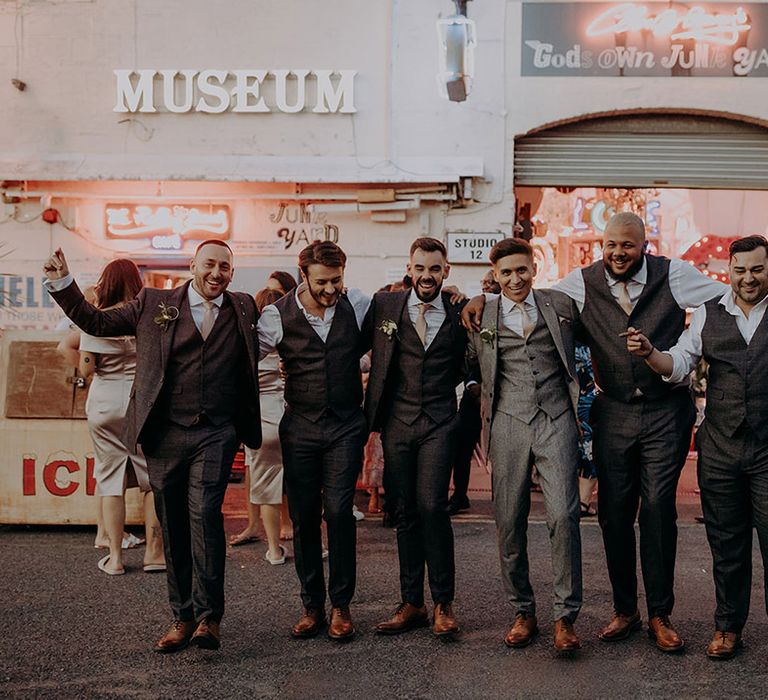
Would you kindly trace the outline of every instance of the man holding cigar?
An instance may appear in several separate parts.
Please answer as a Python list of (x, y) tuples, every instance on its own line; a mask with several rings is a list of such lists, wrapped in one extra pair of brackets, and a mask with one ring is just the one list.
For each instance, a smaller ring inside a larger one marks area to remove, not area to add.
[[(658, 348), (671, 348), (684, 329), (686, 308), (696, 307), (723, 293), (725, 286), (706, 277), (686, 262), (647, 254), (643, 219), (627, 211), (611, 216), (603, 236), (603, 259), (569, 274), (554, 287), (576, 301), (584, 334), (592, 355), (595, 380), (600, 392), (592, 406), (593, 456), (598, 468), (598, 506), (615, 611), (612, 621), (598, 634), (603, 642), (623, 641), (642, 626), (638, 606), (634, 521), (639, 509), (640, 554), (649, 620), (649, 635), (661, 651), (674, 652), (683, 649), (683, 642), (668, 620), (674, 605), (674, 572), (677, 536), (676, 486), (688, 452), (695, 411), (687, 385), (665, 382), (642, 361), (626, 352), (626, 332), (629, 327), (640, 328)], [(463, 313), (464, 322), (471, 322), (483, 302), (473, 299)]]
[(690, 326), (671, 349), (661, 353), (639, 329), (628, 328), (627, 349), (670, 383), (684, 380), (702, 356), (709, 364), (705, 419), (697, 432), (699, 482), (707, 535), (712, 553), (717, 605), (715, 615), (716, 632), (706, 651), (709, 658), (730, 659), (742, 645), (741, 634), (749, 612), (752, 571), (752, 527), (757, 528), (764, 564), (768, 558), (768, 394), (762, 389), (768, 381), (768, 322), (764, 319), (768, 299), (768, 242), (763, 236), (751, 236), (734, 241), (730, 247), (729, 271), (731, 288), (694, 311)]

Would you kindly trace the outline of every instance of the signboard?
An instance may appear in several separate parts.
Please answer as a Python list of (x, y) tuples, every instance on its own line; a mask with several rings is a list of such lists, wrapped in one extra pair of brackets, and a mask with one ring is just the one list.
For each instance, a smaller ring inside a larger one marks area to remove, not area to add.
[(492, 246), (506, 237), (504, 232), (447, 232), (447, 250), (449, 263), (462, 263), (489, 264), (489, 254)]
[(545, 3), (523, 3), (521, 72), (522, 76), (592, 76), (615, 77), (658, 76), (675, 77), (768, 77), (768, 4), (682, 3)]
[(226, 240), (230, 237), (231, 219), (230, 208), (226, 205), (204, 205), (200, 206), (168, 205), (160, 206), (125, 204), (107, 204), (105, 211), (106, 223), (105, 227), (106, 237), (113, 239), (142, 239), (149, 240), (152, 248), (159, 250), (180, 250), (186, 240)]

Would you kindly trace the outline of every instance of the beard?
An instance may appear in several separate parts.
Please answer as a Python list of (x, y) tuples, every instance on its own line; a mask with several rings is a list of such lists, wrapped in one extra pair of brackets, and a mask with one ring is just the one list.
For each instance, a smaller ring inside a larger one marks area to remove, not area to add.
[(441, 283), (437, 283), (431, 288), (427, 290), (423, 289), (418, 283), (414, 287), (415, 292), (420, 301), (425, 302), (432, 302), (440, 293), (442, 285)]
[(307, 285), (307, 291), (315, 302), (320, 306), (328, 308), (334, 306), (337, 302), (339, 297), (340, 291), (337, 291), (334, 296), (329, 298), (328, 296), (314, 290), (311, 285)]
[(605, 269), (612, 278), (621, 281), (626, 281), (632, 278), (641, 268), (643, 264), (645, 255), (641, 255), (641, 257), (630, 267), (623, 274), (616, 274), (611, 267), (607, 264), (604, 265)]

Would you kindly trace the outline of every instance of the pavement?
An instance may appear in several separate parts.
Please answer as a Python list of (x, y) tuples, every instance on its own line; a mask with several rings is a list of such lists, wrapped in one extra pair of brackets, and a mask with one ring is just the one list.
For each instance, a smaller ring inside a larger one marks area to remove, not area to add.
[[(150, 646), (169, 624), (164, 575), (141, 573), (142, 548), (127, 552), (127, 576), (109, 577), (97, 571), (92, 528), (0, 527), (0, 593), (5, 631), (0, 637), (0, 698), (357, 698), (564, 698), (765, 697), (768, 686), (768, 635), (759, 552), (754, 548), (753, 616), (745, 631), (746, 650), (729, 662), (707, 660), (703, 652), (712, 632), (714, 599), (710, 558), (703, 527), (693, 521), (696, 505), (681, 508), (676, 588), (678, 600), (673, 619), (688, 645), (681, 655), (665, 655), (656, 649), (643, 631), (627, 641), (610, 645), (597, 640), (596, 634), (611, 615), (611, 601), (599, 529), (594, 519), (582, 523), (585, 605), (576, 627), (583, 640), (583, 651), (564, 659), (555, 655), (551, 643), (551, 573), (547, 533), (537, 495), (528, 532), (532, 579), (538, 597), (541, 634), (526, 650), (508, 650), (501, 641), (512, 619), (500, 583), (494, 527), (488, 502), (475, 499), (472, 510), (454, 520), (458, 581), (455, 607), (463, 632), (453, 643), (434, 639), (428, 628), (385, 639), (372, 634), (374, 624), (390, 614), (399, 600), (395, 532), (382, 526), (380, 517), (369, 516), (358, 524), (358, 585), (352, 611), (359, 635), (344, 645), (322, 636), (312, 640), (292, 640), (288, 632), (301, 610), (292, 558), (286, 566), (271, 566), (263, 560), (265, 546), (262, 542), (229, 550), (227, 565), (227, 611), (222, 627), (223, 645), (219, 653), (192, 649), (166, 656), (153, 653)], [(232, 534), (243, 526), (244, 489), (235, 483), (228, 492), (226, 528)]]

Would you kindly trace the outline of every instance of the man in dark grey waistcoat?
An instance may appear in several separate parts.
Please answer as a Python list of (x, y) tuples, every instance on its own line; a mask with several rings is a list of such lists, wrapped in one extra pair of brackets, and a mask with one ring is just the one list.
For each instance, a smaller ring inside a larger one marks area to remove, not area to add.
[(241, 441), (255, 449), (261, 444), (258, 380), (257, 308), (248, 294), (226, 291), (233, 275), (232, 251), (223, 241), (213, 240), (200, 243), (190, 266), (194, 280), (173, 290), (143, 289), (136, 299), (123, 306), (103, 312), (86, 302), (68, 270), (63, 254), (58, 250), (44, 266), (48, 289), (70, 319), (88, 334), (99, 336), (136, 335), (137, 348), (136, 374), (126, 417), (124, 443), (131, 448), (140, 443), (147, 460), (150, 481), (163, 531), (169, 598), (175, 620), (168, 632), (155, 643), (154, 650), (163, 653), (179, 651), (190, 643), (204, 649), (220, 648), (220, 623), (224, 610), (225, 534), (221, 509), (234, 455)]
[[(697, 307), (723, 292), (725, 286), (705, 276), (684, 261), (647, 254), (644, 223), (637, 215), (625, 211), (610, 218), (603, 235), (603, 259), (569, 274), (553, 288), (568, 294), (580, 310), (580, 326), (591, 352), (596, 384), (601, 389), (592, 407), (593, 451), (599, 478), (598, 507), (615, 613), (598, 637), (604, 642), (622, 641), (641, 628), (637, 591), (635, 522), (639, 505), (640, 554), (649, 620), (649, 634), (661, 651), (678, 652), (684, 644), (669, 620), (674, 606), (674, 574), (677, 538), (676, 486), (688, 452), (695, 411), (687, 384), (666, 384), (640, 359), (626, 353), (626, 331), (631, 324), (645, 332), (660, 349), (671, 347), (684, 329), (686, 308)], [(480, 298), (466, 307), (467, 321), (482, 308)]]
[(527, 549), (527, 520), (530, 508), (531, 467), (535, 462), (544, 496), (551, 547), (554, 582), (554, 647), (563, 653), (581, 648), (573, 626), (582, 604), (582, 581), (578, 486), (576, 468), (578, 451), (576, 414), (579, 390), (575, 367), (574, 325), (577, 313), (574, 303), (563, 293), (531, 289), (536, 270), (531, 247), (525, 240), (511, 238), (498, 242), (489, 253), (495, 276), (503, 293), (485, 306), (480, 331), (471, 333), (467, 351), (469, 365), (478, 368), (481, 376), (481, 412), (483, 423), (483, 443), (492, 466), (492, 479), (503, 583), (516, 618), (504, 641), (510, 647), (527, 647), (538, 632), (534, 595), (530, 582)]
[(259, 323), (260, 357), (277, 350), (286, 370), (285, 397), (287, 407), (279, 429), (283, 457), (284, 481), (294, 533), (295, 566), (300, 582), (304, 613), (291, 631), (295, 638), (314, 637), (326, 623), (326, 587), (322, 561), (321, 518), (327, 523), (329, 559), (328, 595), (332, 608), (328, 637), (340, 641), (351, 639), (355, 632), (349, 608), (356, 586), (356, 531), (352, 507), (357, 476), (361, 469), (363, 449), (368, 433), (361, 406), (363, 393), (359, 360), (361, 353), (361, 324), (371, 301), (357, 290), (343, 291), (346, 256), (336, 244), (318, 241), (301, 250), (298, 262), (304, 284), (263, 311)]
[(713, 558), (713, 573), (716, 593), (715, 634), (706, 651), (709, 658), (730, 659), (742, 645), (741, 634), (749, 613), (752, 573), (752, 528), (756, 527), (762, 553), (766, 586), (765, 606), (768, 612), (768, 393), (768, 320), (765, 313), (768, 306), (768, 242), (763, 236), (751, 236), (734, 241), (730, 247), (729, 273), (731, 288), (720, 297), (711, 300), (694, 312), (690, 326), (668, 352), (659, 352), (643, 333), (630, 329), (626, 348), (671, 383), (685, 378), (702, 357), (708, 364), (705, 418), (695, 438), (699, 452), (698, 473), (706, 531)]
[(378, 624), (375, 631), (380, 634), (396, 634), (429, 624), (424, 597), (425, 564), (434, 607), (432, 632), (438, 636), (448, 636), (460, 631), (452, 609), (455, 589), (455, 572), (453, 535), (448, 509), (448, 495), (455, 438), (458, 425), (456, 387), (463, 375), (466, 333), (460, 322), (460, 306), (451, 303), (451, 294), (441, 288), (449, 270), (445, 246), (438, 239), (423, 237), (415, 240), (411, 246), (408, 270), (413, 286), (410, 291), (382, 292), (375, 295), (364, 324), (364, 337), (372, 343), (371, 367), (366, 396), (365, 409), (369, 430), (381, 432), (384, 461), (384, 483), (387, 503), (396, 523), (400, 573), (401, 602), (392, 618)]

